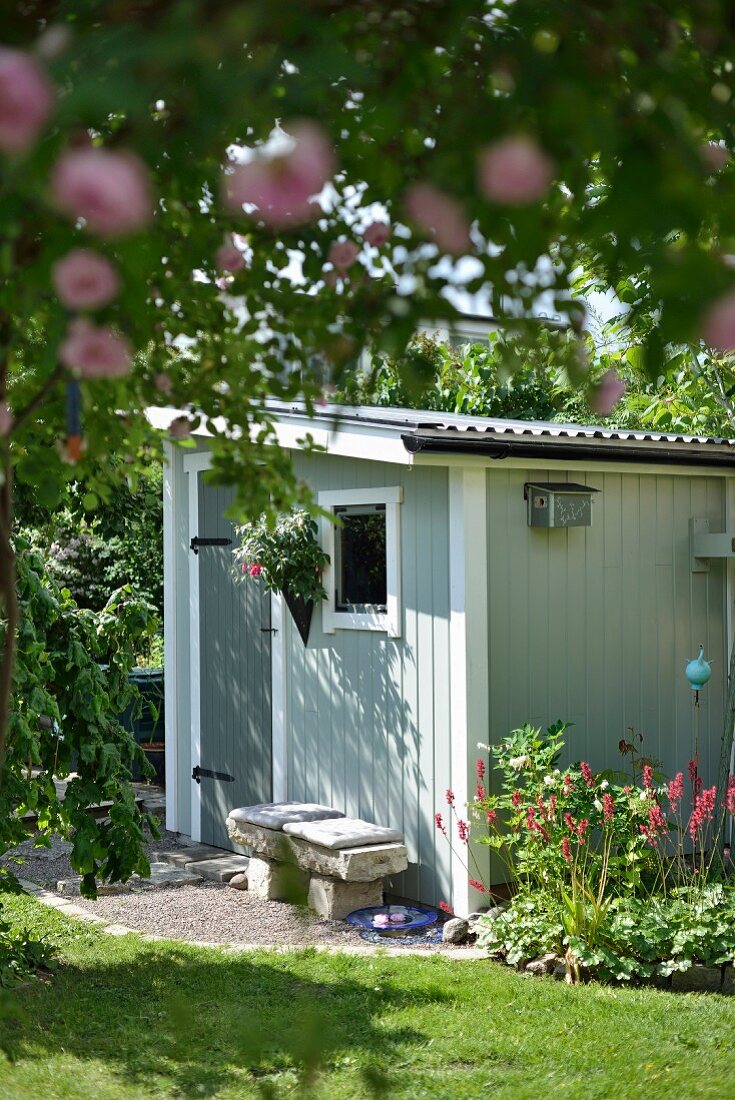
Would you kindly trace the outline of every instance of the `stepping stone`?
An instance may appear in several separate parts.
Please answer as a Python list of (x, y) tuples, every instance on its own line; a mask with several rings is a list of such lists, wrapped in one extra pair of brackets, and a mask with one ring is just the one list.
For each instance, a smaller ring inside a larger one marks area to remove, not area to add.
[(165, 863), (184, 868), (190, 863), (203, 861), (215, 858), (220, 858), (226, 854), (223, 850), (212, 846), (202, 844), (161, 851), (155, 851), (150, 854), (153, 861)]
[(193, 862), (186, 865), (186, 871), (206, 879), (221, 882), (228, 882), (234, 875), (247, 872), (250, 861), (248, 857), (232, 853), (215, 858), (210, 858), (197, 862)]
[(164, 862), (152, 862), (149, 877), (139, 879), (142, 886), (151, 885), (159, 888), (193, 884), (201, 881), (201, 876), (191, 872), (186, 868), (180, 868)]

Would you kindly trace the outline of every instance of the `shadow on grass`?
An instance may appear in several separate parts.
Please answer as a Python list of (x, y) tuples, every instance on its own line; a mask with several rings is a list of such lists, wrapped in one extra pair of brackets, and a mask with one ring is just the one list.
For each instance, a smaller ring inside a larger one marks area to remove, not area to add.
[[(387, 1083), (383, 1070), (401, 1045), (423, 1043), (427, 1037), (410, 1026), (411, 1006), (451, 1001), (452, 997), (440, 988), (403, 989), (375, 970), (365, 983), (352, 977), (348, 960), (325, 967), (330, 980), (319, 980), (320, 957), (314, 952), (296, 967), (287, 957), (206, 955), (171, 947), (141, 951), (139, 947), (113, 963), (98, 959), (89, 969), (64, 964), (53, 984), (24, 991), (25, 1022), (9, 1024), (15, 1063), (52, 1057), (61, 1051), (82, 1061), (99, 1061), (130, 1086), (156, 1086), (177, 1096), (206, 1096), (232, 1085), (249, 1083), (264, 1096), (274, 1095), (273, 1084), (284, 1076), (306, 1087), (318, 1074), (354, 1061), (363, 1073), (364, 1095), (384, 1095)], [(375, 1019), (383, 1014), (399, 1018), (388, 1028)]]

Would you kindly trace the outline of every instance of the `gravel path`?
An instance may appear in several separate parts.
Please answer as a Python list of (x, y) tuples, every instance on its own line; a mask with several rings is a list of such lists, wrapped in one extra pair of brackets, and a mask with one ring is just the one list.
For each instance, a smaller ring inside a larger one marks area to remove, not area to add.
[(219, 883), (204, 881), (197, 884), (99, 898), (95, 901), (74, 898), (75, 903), (107, 920), (141, 931), (176, 939), (205, 942), (291, 945), (296, 944), (340, 944), (361, 942), (358, 933), (344, 922), (320, 920), (297, 907), (281, 902), (263, 900)]

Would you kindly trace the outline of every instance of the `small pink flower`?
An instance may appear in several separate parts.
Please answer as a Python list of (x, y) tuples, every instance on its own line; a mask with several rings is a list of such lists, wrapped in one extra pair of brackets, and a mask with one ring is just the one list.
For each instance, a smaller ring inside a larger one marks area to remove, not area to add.
[(430, 183), (416, 183), (411, 186), (405, 198), (404, 206), (409, 218), (421, 228), (433, 236), (440, 249), (450, 254), (457, 255), (468, 252), (472, 247), (467, 220), (459, 203)]
[(705, 314), (701, 327), (701, 334), (704, 341), (714, 350), (724, 354), (733, 351), (735, 347), (735, 291), (730, 291), (718, 298)]
[(14, 417), (9, 407), (6, 402), (0, 402), (0, 436), (5, 437), (8, 435), (12, 428), (14, 423)]
[(106, 327), (99, 327), (84, 319), (77, 318), (70, 323), (66, 336), (59, 348), (59, 358), (63, 365), (84, 378), (95, 379), (105, 379), (121, 377), (129, 373), (132, 367), (132, 348), (125, 338)]
[(482, 781), (478, 779), (476, 786), (476, 799), (479, 801), (483, 801), (486, 799), (487, 795), (485, 787)]
[(484, 196), (494, 202), (511, 206), (523, 206), (537, 201), (545, 195), (553, 179), (555, 165), (532, 139), (524, 136), (513, 136), (495, 142), (481, 152), (478, 161), (478, 188)]
[(455, 802), (455, 795), (451, 789), (447, 788), (445, 795), (446, 801), (448, 805), (453, 806)]
[(447, 836), (447, 832), (443, 820), (442, 814), (438, 812), (434, 816), (435, 824), (437, 829)]
[(727, 812), (735, 816), (735, 776), (729, 775), (727, 785), (725, 803)]
[(611, 794), (605, 793), (602, 798), (603, 810), (603, 816), (606, 821), (610, 821), (614, 818), (615, 808), (614, 800)]
[(333, 265), (335, 269), (342, 271), (347, 270), (356, 260), (359, 254), (359, 247), (353, 241), (336, 241), (331, 244), (328, 255), (328, 259)]
[(458, 836), (461, 842), (467, 844), (469, 840), (469, 825), (463, 820), (458, 818), (457, 825)]
[(571, 833), (576, 833), (576, 825), (572, 816), (570, 812), (566, 811), (563, 816), (565, 824)]
[(481, 893), (489, 892), (482, 882), (474, 878), (469, 878), (468, 883), (471, 887)]
[(447, 914), (451, 915), (453, 911), (450, 905), (443, 900), (441, 900), (438, 907), (441, 911)]
[(190, 437), (192, 428), (191, 421), (185, 416), (181, 416), (174, 419), (169, 426), (169, 433), (172, 438), (178, 440), (186, 439)]
[(607, 371), (594, 388), (590, 396), (590, 406), (600, 416), (609, 416), (626, 391), (626, 384), (614, 370)]
[(243, 269), (245, 265), (245, 259), (243, 254), (236, 246), (230, 235), (225, 241), (215, 254), (215, 266), (220, 271), (229, 272), (233, 273)]
[(108, 259), (88, 249), (74, 249), (56, 263), (52, 269), (52, 280), (56, 293), (63, 304), (72, 309), (97, 309), (107, 304), (115, 298), (119, 292), (120, 282), (116, 269)]
[(521, 806), (522, 800), (522, 793), (519, 789), (515, 789), (512, 794), (511, 799), (511, 803), (514, 808), (517, 809)]
[(730, 153), (725, 147), (715, 142), (711, 142), (703, 145), (700, 151), (703, 163), (708, 170), (713, 173), (721, 170), (730, 162)]
[(335, 171), (335, 161), (330, 143), (323, 129), (314, 122), (301, 121), (287, 127), (287, 132), (293, 140), (293, 148), (283, 154), (269, 157), (264, 153), (257, 154), (249, 162), (236, 166), (223, 180), (223, 199), (228, 209), (241, 213), (243, 204), (251, 204), (257, 207), (257, 216), (267, 224), (276, 227), (291, 224), (302, 224), (312, 220), (320, 214), (320, 207), (313, 200)]
[(254, 563), (249, 566), (248, 572), (250, 576), (256, 578), (262, 573), (262, 567), (259, 563)]
[(670, 805), (670, 811), (676, 814), (679, 803), (683, 797), (684, 793), (684, 789), (683, 772), (678, 772), (674, 779), (669, 782), (668, 787), (668, 797)]
[(587, 829), (589, 825), (588, 819), (584, 818), (579, 821), (577, 828), (577, 835), (579, 839), (580, 843), (584, 843)]
[(374, 222), (364, 230), (362, 235), (365, 242), (368, 246), (379, 248), (386, 244), (391, 239), (391, 230), (389, 225), (383, 222)]
[(478, 779), (483, 779), (485, 775), (486, 771), (486, 766), (484, 762), (480, 757), (476, 761), (475, 768)]
[(486, 820), (489, 825), (494, 825), (497, 821), (498, 816), (496, 811), (492, 809), (486, 811)]
[(53, 170), (51, 183), (54, 202), (58, 208), (75, 220), (82, 218), (91, 232), (102, 237), (120, 237), (142, 228), (152, 219), (153, 204), (148, 172), (143, 162), (133, 153), (86, 147), (68, 151), (59, 158)]
[(26, 151), (35, 143), (52, 112), (54, 100), (53, 88), (46, 74), (34, 58), (21, 51), (0, 47), (0, 151), (7, 153), (20, 153)]
[(648, 790), (652, 789), (654, 785), (653, 778), (653, 767), (649, 764), (644, 764), (642, 771), (642, 779), (644, 788)]
[(587, 762), (583, 761), (580, 764), (580, 771), (587, 786), (590, 787), (594, 784), (594, 776), (590, 766)]
[(565, 836), (562, 840), (561, 847), (562, 854), (564, 859), (568, 862), (572, 862), (572, 853), (571, 846), (569, 838)]
[(155, 373), (154, 380), (154, 384), (157, 390), (162, 393), (168, 395), (172, 392), (173, 387), (173, 383), (170, 377), (164, 372)]

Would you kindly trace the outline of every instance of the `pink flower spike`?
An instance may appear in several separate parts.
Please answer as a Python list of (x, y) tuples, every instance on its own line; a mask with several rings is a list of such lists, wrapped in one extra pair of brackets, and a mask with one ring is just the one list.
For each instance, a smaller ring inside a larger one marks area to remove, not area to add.
[(230, 235), (225, 241), (215, 254), (215, 267), (220, 271), (233, 273), (243, 269), (245, 266), (245, 259), (243, 254), (236, 246)]
[(59, 358), (62, 364), (80, 377), (90, 379), (108, 379), (121, 377), (129, 373), (132, 367), (133, 349), (124, 337), (105, 327), (98, 327), (86, 320), (77, 318), (70, 323), (66, 336), (59, 348)]
[(613, 369), (604, 374), (600, 381), (594, 388), (590, 397), (590, 404), (593, 410), (600, 416), (609, 416), (626, 391), (626, 384)]
[(191, 422), (186, 416), (180, 416), (172, 421), (169, 427), (169, 433), (172, 438), (176, 440), (182, 440), (190, 437), (192, 428)]
[(34, 145), (51, 114), (54, 102), (54, 90), (49, 78), (35, 59), (22, 51), (0, 47), (0, 152), (12, 154), (25, 152)]
[(441, 900), (438, 907), (441, 911), (447, 914), (451, 915), (453, 911), (450, 905), (443, 900)]
[(368, 246), (379, 248), (385, 245), (391, 239), (391, 229), (389, 225), (383, 222), (374, 222), (363, 231), (363, 239)]
[(331, 244), (327, 259), (333, 264), (334, 268), (340, 271), (346, 270), (353, 265), (359, 254), (359, 246), (353, 242), (349, 241), (336, 241)]
[(446, 797), (446, 801), (448, 805), (453, 806), (455, 801), (455, 795), (451, 789), (447, 788), (445, 796)]
[(69, 151), (61, 155), (53, 170), (51, 182), (52, 194), (55, 205), (74, 220), (83, 218), (89, 231), (104, 238), (122, 237), (144, 227), (152, 219), (153, 203), (147, 167), (135, 154), (88, 147)]
[(14, 423), (14, 417), (9, 407), (6, 402), (0, 402), (0, 437), (6, 437), (10, 432)]
[(548, 191), (554, 175), (554, 164), (535, 141), (525, 136), (512, 136), (493, 143), (481, 152), (478, 161), (478, 189), (487, 199), (500, 204), (511, 206), (525, 206), (540, 200)]
[(654, 785), (653, 778), (653, 767), (649, 764), (644, 764), (642, 771), (643, 787), (648, 790), (652, 789)]
[(70, 309), (96, 309), (108, 304), (117, 296), (120, 286), (119, 278), (115, 267), (108, 259), (89, 250), (80, 248), (73, 250), (53, 265), (52, 272), (52, 280), (54, 288), (61, 302)]
[(701, 335), (704, 342), (717, 352), (724, 354), (735, 350), (735, 291), (730, 291), (717, 299), (705, 314), (701, 327)]
[(405, 210), (409, 218), (419, 227), (432, 235), (441, 250), (454, 255), (466, 254), (472, 247), (467, 220), (459, 203), (430, 183), (416, 183), (409, 188), (404, 203)]
[(313, 201), (335, 170), (335, 158), (325, 131), (313, 121), (299, 121), (286, 126), (286, 132), (293, 142), (292, 148), (283, 154), (269, 157), (265, 152), (258, 152), (248, 163), (237, 165), (223, 180), (223, 201), (228, 209), (241, 214), (244, 203), (257, 207), (257, 217), (270, 226), (278, 227), (290, 224), (303, 224), (313, 220), (320, 214), (320, 207)]

